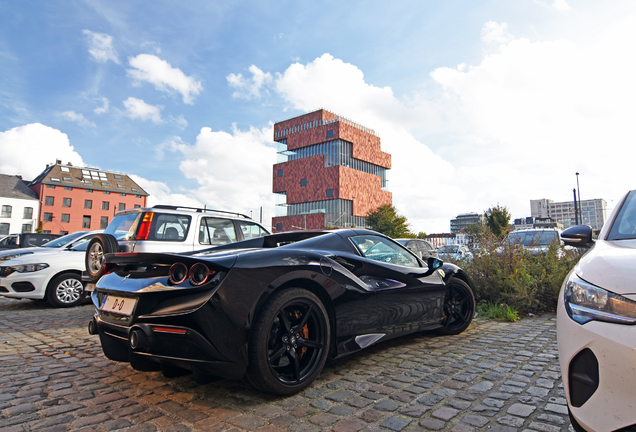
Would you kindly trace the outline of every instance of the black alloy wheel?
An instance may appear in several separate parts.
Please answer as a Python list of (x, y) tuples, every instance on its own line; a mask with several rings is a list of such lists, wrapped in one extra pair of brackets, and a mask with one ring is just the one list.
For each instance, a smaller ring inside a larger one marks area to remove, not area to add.
[(104, 255), (110, 253), (118, 252), (118, 243), (115, 237), (109, 234), (96, 234), (90, 241), (85, 254), (85, 264), (88, 277), (91, 283), (97, 282), (103, 274), (103, 263)]
[(463, 332), (471, 323), (475, 313), (475, 301), (473, 293), (469, 285), (460, 279), (456, 278), (451, 278), (447, 285), (447, 291), (443, 308), (444, 312), (444, 316), (443, 327), (438, 330), (439, 333), (447, 335), (454, 335)]
[(259, 390), (280, 395), (288, 395), (296, 393), (308, 387), (323, 369), (329, 350), (330, 328), (328, 315), (322, 303), (316, 295), (304, 289), (292, 288), (274, 294), (261, 310), (254, 324), (249, 346), (250, 362), (247, 374), (248, 381)]

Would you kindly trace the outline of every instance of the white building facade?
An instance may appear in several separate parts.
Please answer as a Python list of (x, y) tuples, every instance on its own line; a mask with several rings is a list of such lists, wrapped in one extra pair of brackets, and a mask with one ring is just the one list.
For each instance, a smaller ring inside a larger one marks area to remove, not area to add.
[[(531, 216), (544, 218), (548, 217), (562, 224), (564, 229), (576, 225), (575, 215), (576, 215), (574, 202), (556, 202), (548, 199), (530, 200), (531, 208)], [(581, 208), (581, 216), (582, 224), (591, 226), (595, 231), (599, 231), (602, 227), (607, 217), (607, 204), (605, 200), (601, 199), (594, 199), (590, 200), (584, 200), (580, 202)]]
[(39, 201), (34, 192), (29, 189), (19, 177), (15, 176), (0, 174), (0, 235), (23, 232), (34, 232), (37, 227), (37, 217), (39, 210)]

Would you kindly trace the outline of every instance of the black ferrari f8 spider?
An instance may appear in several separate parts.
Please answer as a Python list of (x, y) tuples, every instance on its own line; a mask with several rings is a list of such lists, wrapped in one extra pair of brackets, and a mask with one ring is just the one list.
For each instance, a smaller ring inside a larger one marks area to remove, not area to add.
[(402, 245), (379, 233), (358, 228), (332, 231), (303, 231), (275, 234), (201, 251), (183, 254), (116, 253), (117, 242), (103, 234), (95, 237), (105, 252), (102, 268), (90, 275), (98, 281), (91, 297), (97, 311), (89, 324), (89, 333), (99, 335), (104, 353), (111, 360), (129, 362), (136, 370), (162, 370), (166, 377), (192, 371), (197, 382), (207, 382), (214, 376), (245, 379), (259, 390), (282, 395), (294, 394), (309, 386), (321, 371), (326, 361), (405, 334), (434, 330), (444, 334), (458, 334), (468, 327), (475, 313), (475, 303), (470, 280), (461, 268), (434, 258), (424, 262)]

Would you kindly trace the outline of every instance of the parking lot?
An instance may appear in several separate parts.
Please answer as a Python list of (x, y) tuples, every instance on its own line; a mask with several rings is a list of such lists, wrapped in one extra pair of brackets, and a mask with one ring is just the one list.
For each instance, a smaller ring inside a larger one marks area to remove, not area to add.
[(91, 304), (69, 309), (55, 309), (42, 302), (0, 299), (0, 431), (117, 430), (142, 431), (254, 431), (317, 431), (321, 430), (348, 431), (370, 430), (381, 431), (445, 430), (452, 431), (561, 431), (572, 430), (568, 419), (557, 356), (555, 316), (548, 314), (511, 324), (477, 319), (468, 330), (457, 336), (415, 335), (388, 342), (327, 364), (317, 381), (303, 393), (290, 397), (279, 397), (256, 392), (242, 382), (221, 379), (206, 385), (196, 385), (190, 376), (167, 379), (158, 372), (138, 372), (125, 365), (104, 359), (97, 336), (87, 334), (86, 325), (93, 312)]

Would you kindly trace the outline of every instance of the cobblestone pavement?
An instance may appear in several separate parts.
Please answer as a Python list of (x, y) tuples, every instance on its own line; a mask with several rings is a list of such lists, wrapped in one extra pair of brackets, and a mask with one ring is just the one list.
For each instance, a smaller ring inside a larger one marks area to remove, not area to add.
[(414, 335), (385, 343), (328, 364), (313, 386), (302, 393), (291, 397), (279, 397), (258, 393), (242, 382), (221, 380), (205, 385), (196, 385), (190, 376), (167, 379), (157, 372), (136, 372), (127, 365), (109, 361), (103, 356), (97, 337), (88, 335), (86, 325), (94, 311), (90, 305), (67, 309), (54, 309), (41, 302), (0, 299), (0, 431), (107, 431), (116, 430), (139, 431), (253, 431), (320, 431), (405, 431), (428, 430), (461, 431), (572, 431), (568, 418), (557, 359), (555, 316), (547, 315), (512, 323), (478, 320), (463, 334), (455, 336)]

